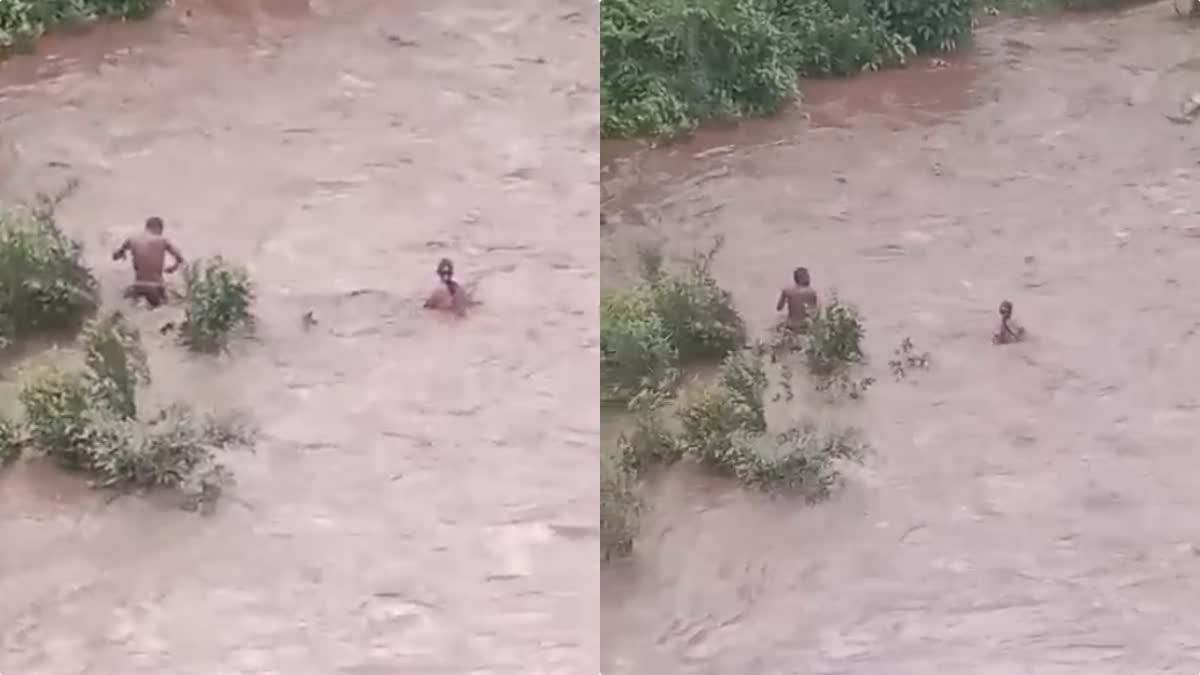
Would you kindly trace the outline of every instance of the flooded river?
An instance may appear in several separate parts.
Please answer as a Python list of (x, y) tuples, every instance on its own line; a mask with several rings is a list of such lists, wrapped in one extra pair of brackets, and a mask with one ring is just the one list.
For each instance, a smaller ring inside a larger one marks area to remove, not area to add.
[[(651, 151), (607, 147), (604, 174), (606, 274), (623, 267), (637, 242), (663, 242), (672, 254), (686, 255), (720, 234), (727, 238), (714, 270), (755, 326), (768, 325), (777, 293), (795, 265), (808, 265), (820, 290), (858, 303), (867, 318), (868, 345), (881, 381), (854, 413), (878, 453), (840, 498), (812, 509), (703, 480), (682, 469), (653, 484), (635, 559), (604, 568), (601, 618), (604, 673), (889, 674), (903, 673), (1103, 674), (1200, 673), (1200, 485), (1195, 446), (1200, 433), (1200, 316), (1191, 293), (1200, 282), (1200, 128), (1168, 123), (1184, 95), (1200, 89), (1200, 42), (1195, 31), (1174, 20), (1170, 3), (1158, 3), (1111, 15), (1069, 20), (1000, 22), (983, 29), (977, 50), (948, 64), (917, 62), (907, 71), (808, 86), (810, 104), (781, 118), (701, 134), (694, 143)], [(906, 335), (934, 357), (934, 369), (894, 384), (885, 369), (892, 350)], [(988, 341), (997, 305), (1006, 297), (1034, 336), (1027, 344), (997, 349)]]
[[(81, 239), (110, 299), (130, 273), (106, 254), (149, 215), (163, 215), (169, 233), (191, 257), (221, 254), (247, 264), (259, 288), (260, 339), (217, 361), (188, 359), (155, 330), (172, 313), (137, 314), (149, 342), (157, 397), (184, 396), (204, 406), (245, 408), (257, 419), (264, 436), (255, 453), (231, 458), (239, 482), (210, 518), (134, 497), (109, 502), (68, 477), (34, 463), (0, 474), (0, 671), (6, 675), (196, 674), (595, 673), (598, 656), (597, 470), (598, 108), (597, 4), (584, 0), (440, 2), (184, 1), (154, 21), (48, 38), (37, 55), (0, 63), (0, 195), (22, 198), (78, 178), (81, 187), (59, 210), (64, 228)], [(481, 308), (464, 321), (441, 320), (418, 309), (442, 256), (453, 257), (463, 281), (480, 280)], [(299, 318), (309, 310), (321, 323), (306, 333)]]

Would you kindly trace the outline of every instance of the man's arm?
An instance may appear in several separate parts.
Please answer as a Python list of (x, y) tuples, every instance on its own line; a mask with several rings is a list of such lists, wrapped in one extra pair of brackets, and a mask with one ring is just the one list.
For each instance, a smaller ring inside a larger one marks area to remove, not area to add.
[(127, 237), (118, 248), (112, 253), (112, 259), (115, 261), (123, 259), (132, 246), (132, 241)]
[(175, 262), (164, 271), (169, 274), (175, 272), (185, 262), (181, 253), (173, 243), (168, 240), (165, 244), (165, 249), (167, 253), (171, 255)]
[(787, 303), (787, 295), (786, 291), (781, 291), (779, 298), (777, 302), (776, 311), (782, 311), (785, 307)]

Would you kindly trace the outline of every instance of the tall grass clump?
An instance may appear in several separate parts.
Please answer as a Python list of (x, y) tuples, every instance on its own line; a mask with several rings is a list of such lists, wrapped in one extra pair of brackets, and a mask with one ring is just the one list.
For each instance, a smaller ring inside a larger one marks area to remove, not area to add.
[(746, 343), (745, 324), (733, 305), (732, 296), (718, 285), (705, 264), (697, 263), (677, 271), (664, 270), (658, 262), (644, 266), (643, 275), (627, 287), (604, 291), (601, 296), (601, 397), (607, 401), (628, 401), (643, 390), (673, 386), (682, 366), (706, 362), (716, 362)]
[(953, 50), (970, 38), (975, 7), (973, 0), (606, 0), (601, 3), (601, 113), (603, 137), (674, 136), (706, 121), (776, 113), (788, 105), (798, 92), (798, 77), (842, 76), (902, 64), (916, 51)]
[(96, 281), (82, 261), (82, 247), (80, 243), (66, 236), (57, 225), (52, 206), (45, 203), (38, 207), (0, 206), (0, 348), (7, 347), (17, 340), (41, 333), (76, 330), (95, 310), (98, 303), (98, 289)]
[(60, 27), (68, 28), (77, 27), (100, 19), (119, 20), (143, 19), (148, 17), (165, 4), (166, 0), (1, 0), (0, 5), (0, 52), (16, 49), (29, 50), (37, 39), (50, 30)]
[(219, 459), (220, 451), (252, 442), (251, 429), (237, 416), (222, 417), (198, 414), (189, 404), (176, 403), (148, 415), (140, 415), (139, 388), (150, 381), (150, 373), (137, 331), (117, 312), (94, 319), (84, 327), (82, 345), (84, 366), (72, 369), (61, 365), (47, 366), (25, 377), (19, 395), (23, 419), (5, 426), (1, 444), (31, 449), (67, 469), (81, 472), (91, 477), (97, 486), (128, 488), (171, 488), (203, 500), (214, 498), (231, 476)]
[(179, 328), (180, 340), (190, 349), (197, 352), (214, 353), (226, 349), (234, 335), (253, 329), (254, 323), (252, 307), (255, 298), (253, 288), (246, 270), (218, 258), (195, 261), (185, 270), (185, 316)]

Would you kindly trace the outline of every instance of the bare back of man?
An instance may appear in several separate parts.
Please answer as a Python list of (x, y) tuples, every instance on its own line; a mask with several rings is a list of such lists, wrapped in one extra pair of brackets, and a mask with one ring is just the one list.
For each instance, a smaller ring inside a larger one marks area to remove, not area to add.
[(812, 311), (816, 308), (818, 299), (815, 290), (810, 287), (793, 286), (783, 289), (781, 293), (780, 302), (787, 310), (786, 326), (794, 330), (799, 330), (806, 327)]
[[(135, 300), (144, 298), (152, 308), (165, 304), (167, 300), (164, 273), (173, 273), (183, 262), (182, 255), (172, 242), (163, 235), (163, 225), (161, 219), (151, 218), (147, 220), (145, 232), (126, 239), (113, 255), (113, 260), (121, 260), (129, 253), (132, 258), (135, 280), (125, 291), (125, 297)], [(173, 263), (164, 269), (165, 257), (169, 254), (173, 257)]]

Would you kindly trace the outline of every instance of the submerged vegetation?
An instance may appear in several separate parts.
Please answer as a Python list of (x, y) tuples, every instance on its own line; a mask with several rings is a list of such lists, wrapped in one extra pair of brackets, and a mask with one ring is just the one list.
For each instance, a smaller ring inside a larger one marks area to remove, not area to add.
[(149, 415), (139, 415), (139, 387), (150, 382), (150, 372), (137, 330), (119, 313), (110, 313), (89, 322), (82, 333), (83, 368), (49, 365), (26, 375), (20, 388), (21, 419), (0, 424), (0, 450), (10, 462), (24, 449), (43, 455), (64, 468), (89, 475), (97, 486), (124, 488), (171, 488), (205, 501), (213, 499), (231, 476), (219, 460), (219, 452), (229, 447), (248, 444), (253, 436), (236, 415), (224, 418), (198, 414), (186, 403), (174, 403)]
[[(651, 264), (629, 287), (605, 293), (610, 302), (602, 303), (602, 390), (628, 407), (628, 423), (614, 445), (601, 449), (601, 548), (605, 559), (631, 552), (642, 507), (636, 485), (647, 470), (685, 460), (758, 489), (816, 500), (828, 497), (843, 480), (845, 463), (861, 462), (870, 448), (854, 429), (831, 427), (818, 420), (796, 394), (797, 380), (806, 376), (815, 390), (827, 391), (829, 378), (854, 379), (866, 360), (862, 344), (864, 333), (861, 319), (854, 307), (835, 301), (819, 310), (808, 333), (771, 345), (747, 345), (745, 325), (734, 309), (731, 296), (714, 281), (705, 262), (673, 271)], [(713, 378), (676, 392), (681, 366), (719, 362)], [(697, 335), (709, 336), (702, 349), (679, 347)], [(638, 298), (615, 303), (610, 298)]]
[(0, 4), (0, 51), (30, 49), (38, 38), (52, 29), (78, 27), (99, 20), (130, 20), (147, 18), (165, 4), (167, 0), (2, 0)]
[(865, 71), (904, 65), (916, 53), (954, 51), (971, 39), (977, 14), (1015, 8), (1024, 11), (1052, 6), (1068, 9), (1099, 9), (1128, 4), (1129, 0), (1002, 0), (988, 5), (971, 0), (605, 0), (601, 4), (601, 119), (603, 137), (672, 136), (689, 131), (703, 122), (777, 113), (795, 100), (802, 78), (850, 76)]

